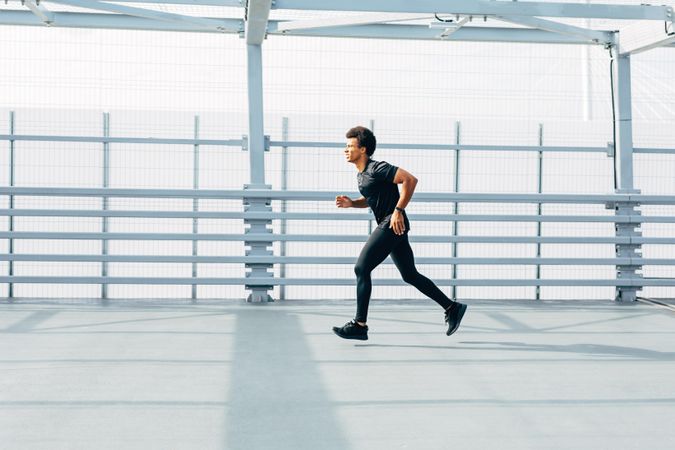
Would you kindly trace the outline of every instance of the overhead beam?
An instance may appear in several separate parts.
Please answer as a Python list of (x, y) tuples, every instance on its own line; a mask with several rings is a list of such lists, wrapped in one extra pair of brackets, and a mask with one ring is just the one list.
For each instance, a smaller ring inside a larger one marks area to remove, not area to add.
[(664, 23), (654, 22), (640, 22), (632, 24), (620, 29), (621, 44), (620, 49), (620, 55), (627, 55), (640, 53), (654, 48), (672, 45), (675, 43), (675, 22), (669, 21)]
[(560, 3), (513, 1), (492, 1), (478, 0), (474, 1), (458, 0), (347, 0), (275, 0), (275, 9), (344, 11), (438, 14), (485, 15), (506, 15), (548, 17), (623, 19), (634, 20), (667, 20), (669, 10), (672, 14), (672, 7), (666, 6), (600, 4), (574, 3)]
[(138, 3), (145, 4), (149, 3), (154, 4), (168, 4), (185, 5), (196, 6), (194, 5), (203, 6), (211, 6), (234, 7), (242, 7), (243, 5), (242, 1), (238, 0), (113, 0), (117, 3)]
[[(53, 12), (54, 22), (50, 25), (55, 28), (76, 28), (99, 29), (132, 30), (211, 33), (239, 33), (243, 31), (243, 19), (217, 19), (225, 31), (217, 31), (212, 28), (206, 28), (189, 23), (168, 22), (119, 14), (85, 13)], [(43, 27), (44, 23), (29, 11), (5, 10), (0, 13), (0, 25), (39, 26)]]
[(362, 25), (382, 23), (386, 23), (415, 20), (426, 19), (432, 17), (431, 15), (423, 15), (412, 16), (408, 14), (384, 17), (376, 16), (372, 15), (344, 17), (328, 18), (280, 22), (277, 27), (277, 31), (284, 33), (289, 31), (341, 26)]
[(217, 32), (223, 32), (232, 31), (225, 28), (220, 20), (207, 18), (202, 18), (158, 11), (121, 5), (95, 0), (48, 0), (54, 3), (63, 4), (83, 8), (112, 12), (155, 20), (187, 24), (207, 29), (211, 29)]
[(272, 0), (248, 0), (246, 10), (245, 35), (247, 44), (252, 45), (261, 45), (267, 33), (270, 11), (272, 4)]
[[(216, 31), (185, 23), (167, 22), (117, 14), (85, 13), (54, 12), (54, 27), (69, 28), (118, 29), (182, 32), (216, 33)], [(347, 38), (422, 40), (439, 40), (439, 30), (423, 25), (383, 24), (303, 30), (296, 30), (285, 35)], [(587, 40), (541, 30), (497, 27), (465, 27), (452, 34), (450, 41), (463, 41), (562, 44), (590, 44)], [(7, 10), (0, 13), (0, 25), (45, 26), (42, 22), (29, 11)], [(227, 33), (243, 33), (244, 22), (239, 18), (218, 19), (228, 31)], [(284, 22), (270, 21), (267, 32), (271, 35), (284, 35), (276, 29), (278, 24)]]
[(603, 31), (598, 31), (564, 24), (557, 22), (534, 17), (514, 16), (492, 16), (496, 19), (504, 22), (516, 24), (547, 31), (558, 33), (575, 37), (598, 43), (613, 43), (613, 33)]
[(49, 26), (54, 22), (54, 17), (53, 13), (44, 7), (43, 4), (38, 5), (34, 0), (25, 0), (25, 6), (46, 25)]
[[(270, 21), (268, 35), (302, 36), (348, 38), (419, 40), (433, 40), (437, 41), (443, 39), (439, 34), (439, 30), (423, 25), (379, 24), (300, 30), (284, 33), (278, 32), (274, 21)], [(471, 27), (463, 26), (446, 38), (447, 41), (507, 42), (516, 43), (528, 43), (593, 45), (594, 43), (584, 39), (537, 29), (508, 28), (498, 27)]]

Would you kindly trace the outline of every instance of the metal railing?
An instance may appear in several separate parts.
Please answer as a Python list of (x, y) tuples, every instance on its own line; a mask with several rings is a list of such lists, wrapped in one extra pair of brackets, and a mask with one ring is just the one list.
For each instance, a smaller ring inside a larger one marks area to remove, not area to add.
[[(263, 189), (219, 190), (200, 189), (196, 162), (193, 189), (113, 189), (107, 187), (107, 162), (104, 168), (104, 184), (103, 188), (15, 187), (13, 156), (16, 141), (77, 142), (102, 143), (105, 159), (111, 143), (165, 144), (192, 145), (198, 162), (198, 146), (208, 145), (247, 147), (247, 139), (198, 139), (198, 117), (196, 117), (194, 139), (130, 138), (109, 136), (108, 118), (104, 115), (104, 136), (71, 136), (15, 135), (11, 126), (9, 135), (0, 135), (0, 139), (10, 142), (10, 185), (0, 187), (0, 194), (10, 199), (8, 208), (0, 209), (0, 216), (8, 217), (8, 231), (0, 231), (0, 239), (9, 239), (9, 253), (0, 255), (0, 261), (9, 261), (8, 275), (0, 274), (0, 283), (10, 283), (9, 297), (14, 283), (68, 283), (101, 284), (104, 299), (107, 284), (173, 284), (192, 285), (192, 299), (196, 298), (195, 287), (201, 285), (244, 285), (253, 293), (249, 300), (271, 299), (267, 292), (275, 286), (306, 285), (353, 285), (354, 278), (289, 278), (285, 276), (286, 264), (354, 264), (357, 257), (315, 256), (285, 256), (286, 242), (364, 242), (368, 235), (308, 234), (287, 234), (286, 222), (296, 220), (330, 221), (343, 220), (373, 220), (369, 213), (342, 213), (287, 212), (286, 202), (321, 201), (333, 202), (337, 192), (296, 191)], [(675, 196), (642, 195), (630, 193), (596, 195), (553, 194), (494, 194), (417, 192), (414, 202), (447, 203), (452, 214), (409, 214), (412, 221), (441, 222), (455, 225), (451, 234), (410, 236), (411, 243), (452, 243), (454, 248), (448, 257), (419, 257), (415, 260), (421, 264), (452, 265), (452, 278), (435, 280), (440, 286), (616, 286), (618, 299), (626, 292), (634, 294), (644, 286), (675, 286), (674, 278), (644, 278), (639, 271), (646, 265), (675, 266), (675, 259), (643, 258), (640, 253), (642, 244), (675, 245), (675, 237), (642, 237), (639, 227), (643, 223), (675, 223), (675, 216), (642, 216), (639, 209), (640, 205), (675, 205)], [(616, 267), (616, 279), (541, 279), (539, 269), (535, 279), (463, 279), (457, 277), (456, 267), (464, 264), (479, 265), (600, 265)], [(541, 156), (543, 152), (600, 152), (612, 157), (613, 147), (576, 147), (544, 146), (539, 127), (539, 146), (461, 145), (458, 122), (455, 143), (445, 144), (379, 144), (378, 148), (430, 150), (447, 150), (455, 152), (455, 187), (457, 191), (460, 151), (535, 151)], [(99, 218), (103, 225), (101, 232), (16, 231), (13, 220), (17, 217), (66, 217)], [(101, 263), (101, 276), (16, 276), (12, 264), (20, 261), (82, 262)], [(192, 233), (154, 233), (109, 232), (107, 223), (108, 218), (175, 218), (192, 219)], [(50, 240), (96, 240), (102, 243), (101, 255), (72, 254), (16, 253), (14, 242), (23, 239)], [(192, 264), (192, 277), (116, 277), (108, 275), (107, 264), (124, 262), (181, 263)], [(168, 255), (110, 254), (107, 243), (116, 240), (147, 241), (192, 241), (192, 255)], [(457, 245), (463, 243), (510, 243), (537, 244), (537, 257), (457, 257)], [(537, 224), (537, 236), (474, 236), (457, 233), (457, 223), (482, 221), (495, 222), (533, 222)], [(615, 258), (541, 258), (541, 244), (613, 244), (617, 253)], [(35, 209), (15, 208), (15, 198), (35, 196), (101, 198), (102, 209)], [(111, 209), (107, 201), (112, 198), (176, 198), (192, 200), (192, 211), (146, 211)], [(613, 223), (616, 233), (606, 236), (541, 236), (541, 224), (546, 222), (567, 223)], [(489, 214), (460, 214), (461, 203), (495, 203), (521, 203), (537, 205), (537, 215)], [(614, 215), (542, 215), (541, 204), (599, 204), (614, 210)], [(243, 264), (249, 271), (245, 277), (198, 277), (195, 264), (226, 263)], [(243, 242), (247, 250), (243, 253), (218, 256), (199, 256), (196, 244), (201, 241), (226, 241)], [(197, 227), (199, 219), (240, 219), (248, 228), (245, 233), (205, 233)], [(296, 148), (341, 148), (344, 143), (289, 141), (286, 120), (282, 141), (265, 140), (265, 148), (280, 147), (283, 155)], [(233, 199), (242, 201), (242, 208), (228, 211), (200, 211), (200, 201), (208, 199)], [(675, 153), (675, 149), (635, 148), (633, 153)], [(376, 279), (374, 285), (404, 285), (401, 279)], [(275, 234), (269, 227), (273, 220), (281, 220), (280, 233)], [(280, 264), (280, 276), (276, 277), (269, 270)], [(280, 243), (280, 254), (275, 254), (271, 249), (276, 242)], [(273, 212), (272, 202), (279, 202), (281, 209)]]
[[(257, 200), (269, 205), (272, 201), (334, 201), (336, 192), (273, 191), (269, 190), (197, 190), (0, 187), (0, 195), (23, 196), (154, 198), (222, 199)], [(255, 243), (268, 247), (275, 242), (364, 242), (368, 235), (276, 234), (257, 231), (242, 234), (210, 233), (148, 233), (9, 231), (0, 232), (0, 239), (47, 239), (204, 241), (240, 241), (249, 246)], [(209, 263), (241, 263), (250, 268), (259, 265), (269, 268), (276, 264), (354, 264), (356, 257), (314, 256), (279, 256), (271, 253), (266, 255), (234, 255), (212, 256), (186, 255), (157, 255), (11, 254), (0, 255), (2, 261), (70, 261), (107, 263), (116, 262)], [(307, 213), (227, 211), (134, 211), (112, 210), (1, 209), (0, 215), (14, 217), (120, 217), (163, 218), (218, 218), (263, 221), (269, 223), (273, 220), (370, 220), (370, 215), (359, 213)], [(87, 276), (0, 276), (1, 283), (170, 284), (203, 285), (243, 285), (265, 289), (275, 286), (302, 285), (353, 285), (354, 279), (318, 278), (288, 278), (257, 275), (237, 278), (189, 277), (184, 278)], [(659, 196), (626, 194), (596, 195), (425, 193), (417, 193), (415, 202), (435, 202), (455, 203), (468, 202), (545, 204), (550, 203), (597, 204), (668, 205), (675, 205), (675, 196)], [(543, 243), (606, 244), (636, 246), (644, 244), (675, 244), (675, 237), (608, 236), (478, 236), (448, 235), (410, 236), (411, 243)], [(410, 214), (411, 220), (438, 222), (486, 221), (549, 222), (588, 222), (638, 225), (642, 223), (675, 223), (675, 217), (626, 214), (611, 216), (571, 215), (495, 215), (455, 214)], [(453, 265), (469, 264), (554, 265), (612, 265), (623, 268), (627, 267), (640, 268), (645, 265), (675, 265), (675, 259), (662, 259), (635, 257), (597, 258), (545, 258), (417, 257), (418, 263)], [(647, 278), (634, 274), (628, 278), (600, 279), (437, 279), (440, 286), (610, 286), (638, 288), (645, 286), (675, 286), (675, 279)], [(378, 285), (403, 285), (400, 279), (378, 279), (373, 282)]]

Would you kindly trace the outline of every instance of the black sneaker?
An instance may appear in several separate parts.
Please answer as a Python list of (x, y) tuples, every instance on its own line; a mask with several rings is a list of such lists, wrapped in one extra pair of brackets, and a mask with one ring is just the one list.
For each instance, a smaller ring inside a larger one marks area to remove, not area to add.
[(354, 319), (341, 327), (333, 327), (333, 332), (340, 337), (346, 339), (367, 340), (368, 338), (367, 331), (368, 333), (368, 327), (359, 325)]
[(467, 305), (455, 302), (449, 310), (445, 312), (445, 322), (448, 323), (448, 329), (446, 333), (449, 336), (456, 332), (460, 325), (462, 319), (464, 315), (467, 308)]

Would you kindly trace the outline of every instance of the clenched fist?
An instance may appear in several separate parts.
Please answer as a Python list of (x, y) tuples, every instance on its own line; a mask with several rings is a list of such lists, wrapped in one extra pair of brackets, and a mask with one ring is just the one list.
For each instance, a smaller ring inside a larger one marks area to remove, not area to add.
[(339, 208), (348, 208), (353, 206), (353, 201), (349, 197), (342, 195), (338, 196), (336, 196), (336, 206)]

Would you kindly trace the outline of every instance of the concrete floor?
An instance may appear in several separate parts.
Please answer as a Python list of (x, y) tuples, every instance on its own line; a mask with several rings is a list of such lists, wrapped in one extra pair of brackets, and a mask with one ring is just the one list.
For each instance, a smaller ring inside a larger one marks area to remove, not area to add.
[(350, 302), (291, 302), (284, 304), (249, 305), (229, 302), (207, 304), (120, 302), (105, 306), (95, 304), (11, 303), (0, 303), (0, 449), (261, 449), (366, 450), (389, 449), (666, 449), (675, 446), (675, 312), (644, 304), (620, 305), (605, 301), (471, 302), (461, 329), (453, 337), (445, 337), (442, 314), (432, 302), (372, 302), (369, 342), (343, 341), (332, 334), (331, 326), (344, 324), (355, 312)]

